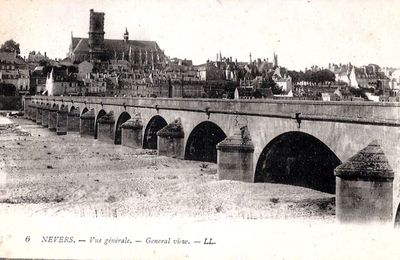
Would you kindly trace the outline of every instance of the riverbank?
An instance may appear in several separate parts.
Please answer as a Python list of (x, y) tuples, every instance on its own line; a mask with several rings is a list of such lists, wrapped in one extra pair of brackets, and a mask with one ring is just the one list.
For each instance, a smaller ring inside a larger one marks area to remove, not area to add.
[(218, 181), (216, 164), (181, 160), (156, 155), (156, 151), (130, 148), (107, 144), (88, 138), (81, 138), (77, 133), (60, 136), (28, 120), (14, 117), (8, 127), (2, 129), (0, 134), (1, 176), (2, 183), (0, 191), (0, 214), (21, 214), (25, 216), (66, 216), (119, 218), (124, 217), (181, 217), (199, 219), (305, 219), (334, 222), (334, 195), (294, 186), (266, 183), (245, 183), (233, 181)]

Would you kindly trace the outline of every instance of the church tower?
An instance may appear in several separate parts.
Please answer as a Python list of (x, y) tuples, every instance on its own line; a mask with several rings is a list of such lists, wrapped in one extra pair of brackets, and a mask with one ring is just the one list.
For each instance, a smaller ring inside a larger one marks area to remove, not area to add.
[(277, 67), (278, 65), (278, 56), (277, 53), (276, 55), (274, 51), (273, 56), (273, 67)]
[(89, 49), (90, 59), (92, 60), (97, 59), (102, 60), (104, 53), (104, 15), (106, 15), (102, 12), (96, 12), (95, 13), (93, 9), (90, 9), (90, 14), (89, 33)]
[(127, 27), (124, 34), (124, 42), (127, 43), (129, 39), (129, 33), (127, 29)]

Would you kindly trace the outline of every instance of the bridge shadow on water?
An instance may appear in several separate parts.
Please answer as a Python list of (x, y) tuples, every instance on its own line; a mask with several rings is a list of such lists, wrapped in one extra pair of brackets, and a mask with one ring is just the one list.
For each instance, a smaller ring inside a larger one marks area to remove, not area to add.
[(263, 150), (257, 163), (255, 175), (255, 182), (263, 182), (287, 184), (310, 188), (316, 190), (333, 194), (335, 193), (335, 182), (334, 169), (342, 163), (333, 152), (326, 145), (316, 138), (308, 134), (301, 132), (287, 132), (273, 139)]

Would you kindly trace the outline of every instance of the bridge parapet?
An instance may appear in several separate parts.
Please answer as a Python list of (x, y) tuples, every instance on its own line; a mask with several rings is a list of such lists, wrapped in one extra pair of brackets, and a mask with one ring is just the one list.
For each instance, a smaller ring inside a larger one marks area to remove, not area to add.
[(258, 100), (232, 100), (210, 99), (141, 98), (124, 98), (102, 97), (58, 97), (34, 96), (30, 99), (41, 102), (48, 101), (67, 103), (79, 103), (87, 105), (116, 106), (144, 108), (159, 110), (175, 110), (197, 112), (204, 113), (208, 115), (215, 114), (234, 114), (252, 116), (283, 118), (294, 118), (297, 112), (299, 120), (326, 121), (366, 124), (400, 126), (400, 104), (392, 102), (333, 102), (313, 101), (291, 100), (270, 100), (266, 99)]

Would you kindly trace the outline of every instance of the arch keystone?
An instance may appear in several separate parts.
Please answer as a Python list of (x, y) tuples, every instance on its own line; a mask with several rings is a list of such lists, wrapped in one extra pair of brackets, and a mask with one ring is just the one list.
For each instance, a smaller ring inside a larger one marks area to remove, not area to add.
[(233, 135), (226, 138), (224, 140), (217, 144), (217, 155), (218, 175), (220, 180), (236, 180), (248, 182), (253, 182), (254, 178), (253, 167), (253, 163), (254, 145), (251, 140), (251, 137), (247, 125), (243, 126), (236, 126), (235, 130)]

